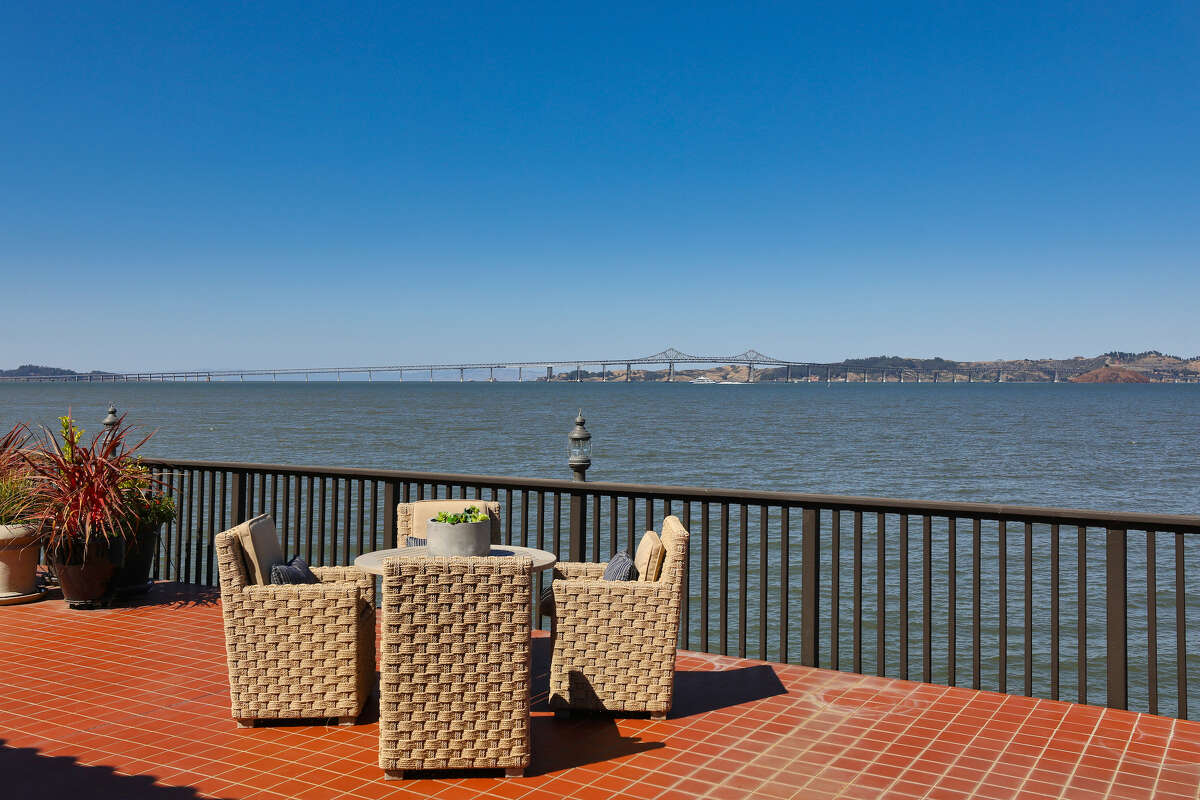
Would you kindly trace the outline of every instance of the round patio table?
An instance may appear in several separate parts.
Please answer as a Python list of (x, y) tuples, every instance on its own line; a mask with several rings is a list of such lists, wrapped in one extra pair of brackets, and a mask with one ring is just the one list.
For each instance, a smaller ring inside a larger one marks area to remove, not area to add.
[[(379, 550), (362, 554), (355, 559), (354, 566), (368, 573), (379, 576), (383, 576), (383, 566), (386, 559), (396, 557), (410, 558), (433, 557), (428, 554), (428, 548), (423, 546)], [(489, 556), (500, 557), (524, 556), (532, 559), (532, 571), (536, 572), (553, 567), (557, 562), (556, 554), (539, 549), (510, 545), (491, 545)]]

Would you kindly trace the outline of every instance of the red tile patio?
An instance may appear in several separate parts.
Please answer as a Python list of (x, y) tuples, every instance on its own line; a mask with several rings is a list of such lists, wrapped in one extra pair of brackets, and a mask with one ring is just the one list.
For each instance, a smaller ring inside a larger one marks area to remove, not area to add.
[(544, 709), (548, 639), (535, 640), (533, 762), (525, 778), (504, 779), (497, 773), (442, 773), (386, 784), (376, 763), (377, 725), (369, 709), (354, 727), (340, 728), (312, 722), (237, 730), (229, 712), (220, 611), (213, 591), (162, 583), (137, 606), (89, 612), (71, 610), (55, 600), (0, 609), (0, 799), (25, 800), (240, 798), (262, 800), (336, 798), (664, 798), (1012, 798), (1200, 798), (1200, 724), (1080, 705), (683, 652), (678, 661), (676, 706), (668, 720), (589, 718), (559, 720)]

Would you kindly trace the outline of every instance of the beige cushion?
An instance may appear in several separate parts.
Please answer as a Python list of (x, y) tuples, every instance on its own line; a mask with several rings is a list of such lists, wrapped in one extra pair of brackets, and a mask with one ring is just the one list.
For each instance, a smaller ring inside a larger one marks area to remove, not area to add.
[(248, 578), (258, 585), (267, 585), (271, 583), (271, 567), (284, 562), (284, 556), (281, 549), (276, 529), (270, 516), (265, 513), (237, 526), (230, 531), (237, 535), (245, 558)]
[(637, 549), (634, 561), (639, 573), (639, 581), (658, 581), (665, 554), (665, 549), (658, 535), (653, 531), (647, 531), (642, 538)]
[(472, 506), (476, 506), (489, 515), (491, 523), (491, 539), (493, 544), (500, 543), (500, 503), (492, 501), (460, 499), (418, 501), (397, 506), (397, 537), (402, 547), (406, 536), (422, 539), (426, 538), (426, 523), (440, 512), (459, 513)]

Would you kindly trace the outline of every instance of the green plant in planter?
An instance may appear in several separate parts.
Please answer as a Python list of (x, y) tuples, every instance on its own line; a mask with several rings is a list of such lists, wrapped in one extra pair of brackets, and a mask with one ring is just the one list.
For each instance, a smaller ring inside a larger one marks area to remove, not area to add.
[(32, 513), (35, 496), (31, 470), (28, 465), (24, 453), (31, 438), (27, 426), (18, 423), (6, 434), (0, 438), (0, 525), (17, 525), (27, 521)]
[(449, 513), (444, 511), (440, 512), (431, 520), (439, 523), (454, 524), (474, 523), (487, 521), (490, 519), (487, 513), (482, 511), (476, 506), (470, 506), (460, 513)]

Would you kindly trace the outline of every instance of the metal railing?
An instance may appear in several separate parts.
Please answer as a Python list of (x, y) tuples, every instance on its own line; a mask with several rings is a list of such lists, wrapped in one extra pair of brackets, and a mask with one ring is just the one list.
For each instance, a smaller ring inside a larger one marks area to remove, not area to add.
[(679, 645), (687, 649), (1053, 698), (1189, 717), (1189, 688), (1200, 676), (1200, 659), (1187, 658), (1188, 623), (1200, 614), (1200, 588), (1185, 566), (1200, 557), (1200, 517), (984, 504), (398, 471), (145, 459), (178, 503), (178, 520), (164, 529), (156, 573), (161, 578), (213, 586), (217, 580), (212, 535), (258, 513), (272, 513), (288, 556), (300, 554), (314, 565), (350, 564), (359, 553), (396, 546), (396, 503), (459, 496), (501, 502), (503, 542), (554, 551), (560, 559), (600, 561), (617, 549), (635, 548), (642, 531), (658, 528), (663, 516), (677, 514), (692, 534)]

